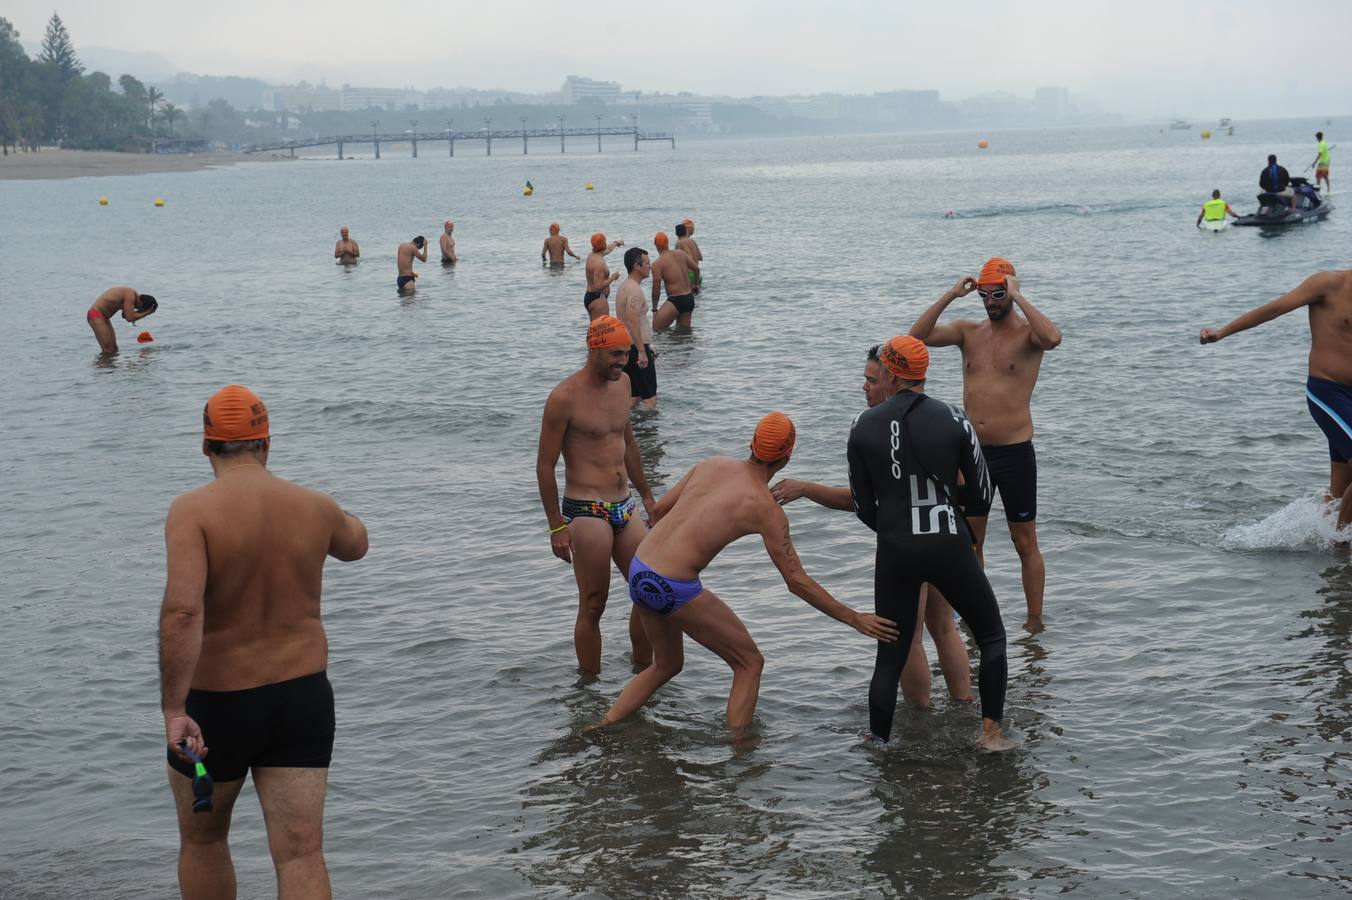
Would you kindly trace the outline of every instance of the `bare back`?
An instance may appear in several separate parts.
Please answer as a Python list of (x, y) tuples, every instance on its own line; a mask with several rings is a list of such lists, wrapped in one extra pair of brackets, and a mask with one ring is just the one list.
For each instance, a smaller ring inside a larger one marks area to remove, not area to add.
[(126, 314), (131, 313), (138, 298), (138, 293), (130, 287), (114, 287), (103, 292), (94, 302), (91, 308), (97, 310), (106, 318), (110, 318), (120, 312)]
[(564, 262), (565, 249), (567, 245), (567, 239), (561, 235), (553, 235), (546, 238), (544, 242), (544, 250), (547, 252), (550, 264), (560, 264)]
[(998, 327), (991, 321), (953, 323), (961, 328), (962, 336), (961, 348), (964, 372), (963, 387), (964, 407), (983, 445), (1006, 445), (1032, 440), (1033, 434), (1030, 401), (1037, 380), (1044, 351), (1033, 344), (1031, 326), (1012, 308), (1007, 316), (1008, 323)]
[(681, 250), (660, 251), (658, 258), (652, 265), (652, 275), (654, 279), (654, 292), (659, 284), (664, 285), (668, 298), (689, 295), (691, 290), (688, 272), (695, 268), (689, 257)]
[(323, 565), (344, 524), (345, 515), (331, 498), (275, 477), (261, 467), (230, 469), (212, 482), (181, 496), (172, 506), (166, 528), (173, 560), (177, 541), (196, 543), (205, 557), (202, 648), (190, 686), (205, 690), (238, 690), (290, 679), (326, 669), (327, 639), (319, 616)]
[(597, 499), (613, 501), (629, 496), (629, 482), (625, 467), (626, 433), (630, 426), (630, 388), (627, 376), (599, 387), (591, 382), (585, 368), (562, 382), (550, 396), (547, 405), (558, 404), (567, 421), (561, 444), (565, 470), (565, 496), (583, 500)]
[(752, 463), (727, 457), (712, 457), (695, 465), (678, 486), (680, 492), (674, 504), (650, 531), (637, 551), (645, 564), (671, 578), (693, 580), (726, 546), (744, 536), (764, 533), (785, 516), (775, 501), (764, 478)]
[(1321, 296), (1309, 304), (1309, 323), (1311, 334), (1311, 348), (1308, 362), (1310, 375), (1344, 384), (1352, 385), (1352, 269), (1325, 273), (1318, 286)]
[(610, 272), (605, 262), (604, 253), (594, 250), (587, 258), (585, 265), (587, 285), (587, 291), (605, 293), (608, 297), (610, 281)]
[(421, 260), (424, 256), (419, 254), (418, 248), (411, 242), (405, 242), (399, 246), (397, 254), (397, 260), (398, 274), (403, 275), (414, 275), (412, 266), (413, 260), (417, 255)]

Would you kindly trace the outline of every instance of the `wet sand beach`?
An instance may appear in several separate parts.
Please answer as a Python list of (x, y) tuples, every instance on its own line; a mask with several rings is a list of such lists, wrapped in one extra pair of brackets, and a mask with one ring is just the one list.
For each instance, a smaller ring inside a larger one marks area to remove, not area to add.
[(68, 150), (44, 148), (41, 152), (23, 153), (13, 152), (7, 156), (0, 156), (0, 180), (37, 180), (164, 173), (193, 172), (245, 162), (272, 161), (279, 157), (245, 155), (240, 153), (218, 152), (190, 154), (154, 154)]

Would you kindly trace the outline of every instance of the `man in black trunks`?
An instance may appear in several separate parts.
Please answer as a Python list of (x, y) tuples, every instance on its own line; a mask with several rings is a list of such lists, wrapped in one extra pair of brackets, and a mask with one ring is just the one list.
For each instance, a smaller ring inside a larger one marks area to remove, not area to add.
[(655, 355), (651, 345), (652, 331), (641, 283), (649, 276), (652, 268), (647, 250), (635, 247), (627, 250), (623, 258), (628, 276), (616, 291), (616, 316), (625, 326), (634, 341), (625, 370), (631, 385), (632, 404), (651, 410), (657, 406), (657, 377)]
[(603, 233), (597, 232), (589, 239), (592, 250), (585, 263), (584, 268), (587, 286), (584, 293), (583, 304), (591, 321), (610, 313), (608, 301), (611, 285), (621, 277), (621, 273), (611, 273), (606, 264), (604, 257), (618, 247), (623, 245), (623, 241), (608, 241)]
[[(652, 266), (653, 283), (651, 293), (654, 331), (664, 331), (674, 322), (682, 327), (691, 327), (693, 310), (696, 306), (690, 282), (690, 274), (699, 272), (699, 264), (683, 250), (669, 248), (669, 239), (665, 232), (658, 232), (655, 237), (655, 243), (659, 256)], [(667, 302), (658, 307), (663, 285), (666, 289)]]
[[(324, 559), (359, 560), (369, 548), (365, 526), (326, 495), (290, 483), (268, 473), (269, 423), (265, 404), (248, 389), (234, 384), (212, 395), (205, 408), (203, 448), (216, 479), (175, 499), (165, 522), (168, 575), (159, 626), (159, 665), (170, 784), (176, 805), (180, 838), (178, 875), (183, 898), (234, 898), (236, 881), (227, 843), (233, 807), (250, 769), (263, 812), (281, 897), (330, 897), (329, 881), (322, 853), (323, 807), (335, 729), (333, 693), (326, 676), (327, 641), (319, 612)], [(193, 813), (192, 766), (180, 749), (180, 742), (202, 759), (214, 782), (213, 811)]]
[[(896, 336), (878, 353), (884, 369), (883, 388), (889, 399), (857, 416), (848, 440), (849, 479), (857, 517), (877, 533), (875, 614), (896, 622), (899, 633), (910, 637), (915, 629), (922, 585), (928, 582), (940, 590), (969, 626), (980, 652), (978, 679), (982, 716), (981, 750), (1000, 751), (1016, 745), (1001, 729), (1007, 677), (1006, 637), (996, 600), (973, 549), (973, 537), (954, 499), (959, 469), (972, 496), (988, 501), (992, 488), (975, 432), (962, 411), (923, 394), (929, 358), (923, 343), (909, 336)], [(869, 693), (870, 731), (884, 742), (890, 738), (898, 690), (898, 682), (912, 642), (879, 643)]]
[(412, 266), (414, 258), (425, 263), (427, 259), (426, 239), (420, 235), (410, 241), (400, 244), (397, 251), (397, 263), (398, 273), (396, 281), (397, 289), (400, 293), (410, 293), (415, 290), (417, 275)]

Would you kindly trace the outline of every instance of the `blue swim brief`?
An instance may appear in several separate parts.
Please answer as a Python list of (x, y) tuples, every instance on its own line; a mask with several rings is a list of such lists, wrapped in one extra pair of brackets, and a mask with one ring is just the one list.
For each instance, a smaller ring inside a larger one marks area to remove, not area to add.
[(1346, 463), (1352, 458), (1352, 385), (1343, 384), (1329, 380), (1310, 376), (1307, 380), (1307, 405), (1312, 416), (1327, 438), (1331, 462)]
[(703, 592), (703, 586), (699, 580), (682, 580), (667, 578), (647, 566), (636, 554), (631, 563), (629, 574), (630, 596), (633, 603), (664, 616), (671, 615)]

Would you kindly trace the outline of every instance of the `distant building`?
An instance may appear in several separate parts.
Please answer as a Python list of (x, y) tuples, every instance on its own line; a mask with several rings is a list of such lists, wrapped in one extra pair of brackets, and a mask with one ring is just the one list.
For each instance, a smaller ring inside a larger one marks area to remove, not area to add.
[(1036, 88), (1034, 94), (1034, 109), (1040, 117), (1051, 119), (1058, 119), (1066, 117), (1071, 110), (1067, 87), (1049, 86)]
[(355, 87), (345, 83), (340, 90), (342, 111), (357, 111), (370, 109), (401, 110), (409, 106), (421, 108), (423, 104), (423, 96), (418, 92), (406, 89)]
[(574, 75), (568, 75), (561, 89), (561, 98), (564, 105), (572, 105), (588, 100), (594, 100), (608, 104), (617, 102), (621, 93), (621, 86), (618, 82), (600, 81)]
[(340, 92), (323, 86), (314, 86), (302, 81), (299, 85), (287, 87), (275, 87), (262, 91), (261, 109), (269, 112), (298, 111), (337, 111), (342, 109)]

